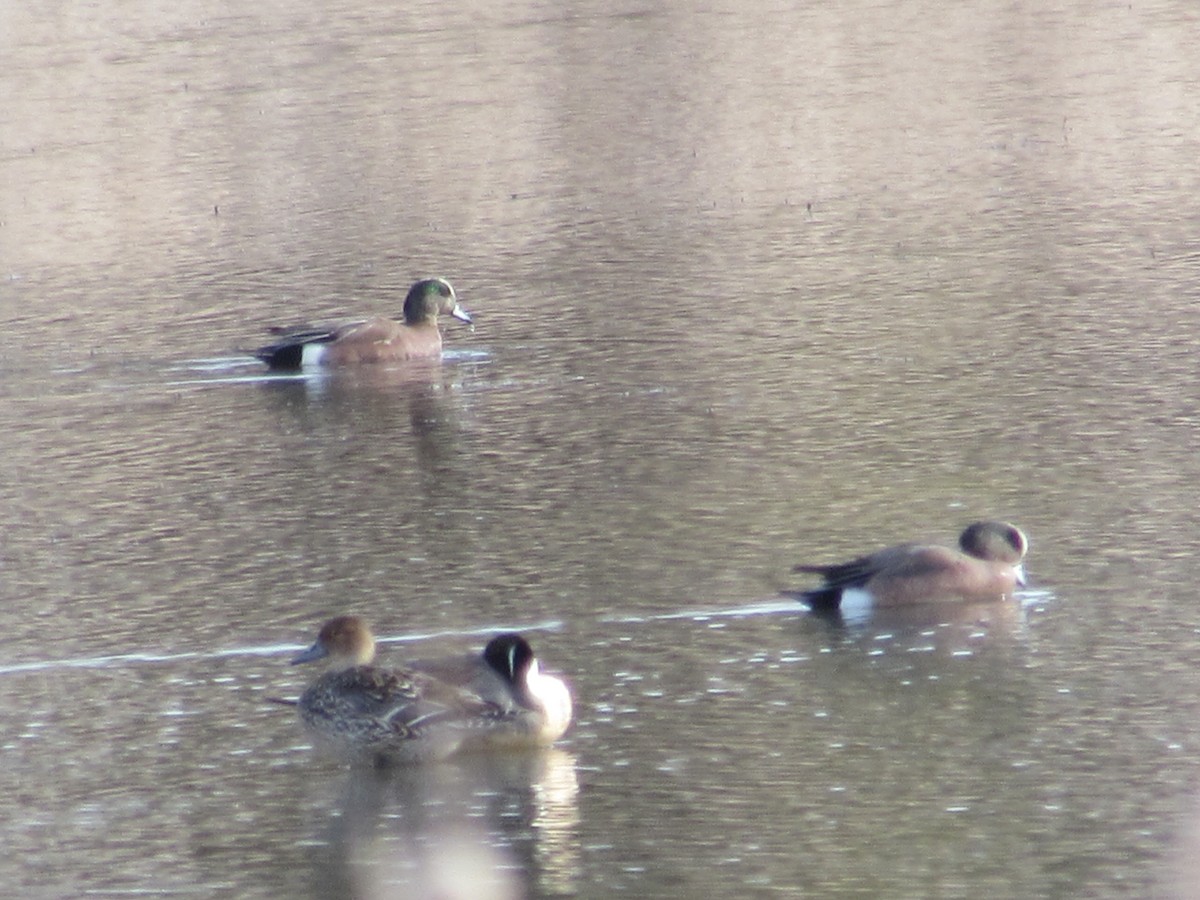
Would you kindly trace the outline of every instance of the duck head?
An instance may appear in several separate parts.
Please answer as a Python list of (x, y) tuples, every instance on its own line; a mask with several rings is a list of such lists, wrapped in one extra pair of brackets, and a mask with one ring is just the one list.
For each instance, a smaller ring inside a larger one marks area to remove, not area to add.
[(484, 649), (483, 657), (488, 666), (510, 685), (516, 702), (525, 708), (541, 714), (544, 721), (542, 730), (547, 740), (553, 740), (562, 735), (571, 721), (573, 711), (570, 690), (562, 679), (544, 672), (528, 641), (517, 633), (504, 633), (493, 638)]
[(410, 289), (405, 300), (403, 310), (405, 322), (410, 325), (428, 321), (436, 321), (438, 315), (447, 314), (468, 324), (472, 322), (470, 314), (458, 304), (458, 300), (452, 285), (445, 278), (435, 277), (416, 282)]
[(339, 616), (328, 621), (322, 626), (314, 643), (291, 660), (292, 665), (323, 659), (329, 659), (329, 668), (334, 670), (369, 664), (373, 660), (375, 652), (375, 638), (364, 620), (357, 616)]

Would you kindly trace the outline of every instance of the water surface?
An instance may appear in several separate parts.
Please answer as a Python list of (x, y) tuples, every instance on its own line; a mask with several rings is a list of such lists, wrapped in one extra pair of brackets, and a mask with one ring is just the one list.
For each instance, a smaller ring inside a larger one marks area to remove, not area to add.
[[(1196, 845), (1200, 610), (1194, 602), (1197, 461), (1196, 18), (1188, 4), (708, 4), (337, 4), (140, 10), (114, 2), (64, 9), (37, 1), (4, 11), (0, 165), (0, 654), (2, 882), (33, 896), (426, 896), (441, 879), (462, 876), (468, 896), (1133, 896), (1197, 894), (1177, 860)], [(378, 776), (315, 757), (293, 716), (267, 698), (296, 695), (307, 675), (285, 664), (325, 617), (347, 611), (371, 618), (392, 661), (479, 646), (491, 630), (520, 626), (577, 691), (577, 725), (556, 751)], [(779, 592), (803, 586), (789, 570), (907, 539), (949, 540), (976, 518), (1012, 519), (1030, 534), (1032, 587), (1019, 606), (841, 628), (805, 616)], [(397, 309), (408, 283), (427, 272), (451, 277), (477, 328), (447, 325), (443, 364), (268, 379), (246, 354), (273, 324)]]

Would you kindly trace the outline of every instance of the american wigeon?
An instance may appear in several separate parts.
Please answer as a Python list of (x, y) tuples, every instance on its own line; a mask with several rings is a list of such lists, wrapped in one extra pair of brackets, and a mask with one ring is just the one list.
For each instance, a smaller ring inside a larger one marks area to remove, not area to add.
[(960, 549), (912, 543), (888, 548), (844, 563), (829, 565), (797, 565), (794, 570), (823, 576), (826, 584), (798, 595), (813, 611), (831, 613), (852, 605), (856, 607), (884, 608), (947, 600), (992, 601), (1011, 598), (1017, 586), (1025, 584), (1022, 560), (1029, 546), (1026, 537), (1020, 529), (1008, 523), (985, 521), (971, 524), (960, 534)]
[(495, 683), (487, 681), (486, 672), (476, 671), (467, 676), (462, 661), (429, 661), (417, 667), (385, 668), (373, 665), (376, 642), (367, 624), (357, 616), (341, 616), (324, 623), (314, 644), (291, 661), (295, 664), (327, 658), (328, 668), (303, 692), (297, 704), (302, 721), (318, 743), (349, 759), (379, 763), (410, 763), (442, 759), (469, 747), (548, 745), (564, 733), (571, 717), (570, 694), (563, 681), (542, 673), (529, 645), (518, 635), (501, 635), (490, 642), (480, 660), (494, 675)]
[(459, 304), (453, 288), (444, 278), (427, 278), (413, 284), (404, 301), (402, 322), (379, 316), (334, 327), (299, 326), (274, 329), (280, 340), (255, 350), (253, 354), (274, 370), (296, 370), (310, 366), (337, 366), (353, 364), (438, 358), (442, 351), (442, 338), (438, 326), (438, 316), (445, 314), (467, 323), (472, 321), (470, 315)]

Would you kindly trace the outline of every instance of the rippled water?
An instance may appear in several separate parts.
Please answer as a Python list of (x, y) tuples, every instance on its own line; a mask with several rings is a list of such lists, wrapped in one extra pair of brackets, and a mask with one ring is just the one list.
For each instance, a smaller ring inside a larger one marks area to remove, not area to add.
[[(1194, 601), (1197, 461), (1196, 15), (1187, 3), (1109, 4), (555, 4), (257, 5), (253, 9), (60, 7), (35, 0), (0, 13), (5, 111), (0, 136), (0, 710), (0, 881), (22, 896), (422, 896), (457, 878), (461, 896), (1200, 896), (1200, 877), (1183, 869), (1200, 831), (1200, 609)], [(385, 774), (352, 772), (314, 756), (293, 715), (267, 698), (296, 695), (306, 675), (286, 663), (327, 615), (353, 611), (371, 618), (392, 661), (479, 646), (492, 629), (520, 626), (577, 691), (577, 725), (554, 752)], [(952, 541), (964, 523), (981, 517), (1014, 520), (1031, 535), (1031, 587), (1018, 607), (837, 627), (808, 618), (780, 593), (803, 585), (789, 569), (916, 537)], [(451, 277), (477, 327), (447, 326), (443, 365), (268, 379), (247, 355), (269, 324), (396, 309), (410, 280), (431, 271)]]

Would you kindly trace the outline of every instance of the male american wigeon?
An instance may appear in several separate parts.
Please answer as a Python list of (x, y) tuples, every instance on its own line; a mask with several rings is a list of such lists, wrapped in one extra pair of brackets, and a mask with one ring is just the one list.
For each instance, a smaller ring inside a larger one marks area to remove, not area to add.
[(355, 616), (340, 616), (324, 623), (314, 644), (291, 661), (295, 664), (327, 658), (327, 669), (302, 694), (297, 704), (302, 721), (318, 743), (349, 759), (379, 763), (411, 763), (442, 759), (463, 749), (502, 746), (541, 746), (550, 744), (565, 732), (572, 714), (570, 693), (563, 681), (543, 673), (527, 642), (517, 634), (500, 635), (489, 643), (475, 668), (461, 660), (433, 661), (396, 669), (374, 666), (375, 640), (365, 621)]
[(922, 603), (951, 600), (970, 601), (993, 601), (1011, 598), (1017, 586), (1026, 584), (1022, 563), (1028, 546), (1026, 536), (1019, 528), (1004, 522), (984, 521), (971, 524), (961, 534), (958, 549), (941, 546), (911, 543), (887, 548), (841, 564), (823, 565), (797, 564), (795, 571), (820, 575), (826, 580), (822, 586), (802, 593), (798, 597), (815, 612), (832, 613), (851, 605), (857, 608), (895, 608)]
[(422, 279), (411, 286), (404, 302), (402, 322), (379, 316), (334, 327), (301, 326), (273, 329), (279, 337), (278, 341), (254, 351), (254, 355), (274, 370), (295, 370), (310, 366), (337, 366), (353, 364), (438, 358), (442, 351), (442, 338), (438, 326), (438, 316), (445, 314), (467, 323), (472, 321), (470, 315), (459, 304), (453, 286), (442, 277)]

